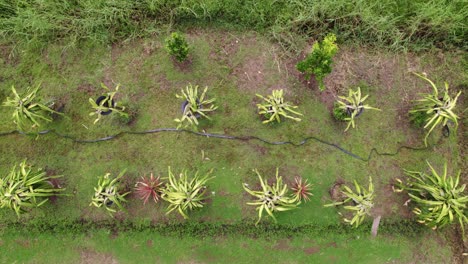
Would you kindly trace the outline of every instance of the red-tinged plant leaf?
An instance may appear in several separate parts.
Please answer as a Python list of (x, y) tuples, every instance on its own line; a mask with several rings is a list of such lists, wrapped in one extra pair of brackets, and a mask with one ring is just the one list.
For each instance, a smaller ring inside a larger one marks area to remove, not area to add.
[(138, 181), (135, 186), (137, 195), (139, 196), (139, 198), (143, 200), (145, 205), (146, 204), (151, 196), (154, 201), (156, 204), (159, 200), (161, 189), (162, 182), (160, 181), (160, 177), (154, 177), (153, 173), (151, 173), (150, 177), (141, 177), (141, 181)]
[(295, 181), (292, 186), (291, 189), (293, 190), (295, 199), (297, 200), (301, 200), (308, 201), (311, 199), (308, 197), (312, 195), (312, 193), (310, 193), (311, 184), (308, 183), (306, 178), (305, 182), (301, 177), (295, 177)]

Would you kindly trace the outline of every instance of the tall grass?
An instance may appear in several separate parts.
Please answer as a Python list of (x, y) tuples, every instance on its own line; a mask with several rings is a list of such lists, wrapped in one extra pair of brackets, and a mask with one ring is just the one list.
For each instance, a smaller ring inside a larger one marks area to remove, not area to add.
[(392, 49), (404, 49), (421, 50), (435, 47), (445, 49), (467, 49), (468, 36), (467, 31), (468, 6), (465, 1), (433, 0), (383, 0), (379, 1), (367, 0), (290, 0), (282, 1), (260, 0), (70, 0), (66, 1), (46, 0), (1, 0), (0, 5), (0, 35), (4, 41), (27, 43), (43, 43), (64, 39), (72, 44), (84, 39), (105, 43), (141, 36), (160, 29), (162, 25), (173, 25), (198, 22), (208, 22), (262, 31), (271, 35), (286, 47), (295, 49), (295, 37), (320, 37), (331, 31), (335, 32), (340, 41), (350, 41), (370, 45), (390, 47)]

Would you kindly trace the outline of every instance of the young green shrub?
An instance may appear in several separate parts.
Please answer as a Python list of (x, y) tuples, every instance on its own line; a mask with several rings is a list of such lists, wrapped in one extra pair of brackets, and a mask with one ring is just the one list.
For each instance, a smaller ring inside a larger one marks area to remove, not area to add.
[(39, 127), (42, 122), (51, 122), (52, 118), (47, 115), (53, 113), (62, 115), (48, 107), (54, 104), (43, 104), (41, 99), (38, 95), (40, 88), (39, 84), (36, 88), (28, 87), (24, 95), (21, 95), (17, 93), (16, 89), (12, 86), (13, 97), (7, 97), (7, 100), (3, 104), (3, 106), (10, 107), (14, 108), (12, 116), (13, 121), (17, 126), (19, 130), (24, 131), (25, 129)]
[(175, 32), (173, 32), (170, 36), (165, 39), (165, 47), (169, 54), (174, 57), (177, 61), (182, 62), (187, 59), (189, 52), (190, 49), (188, 44), (185, 38), (182, 34)]
[(15, 165), (11, 170), (10, 173), (0, 179), (0, 208), (8, 208), (14, 210), (19, 218), (21, 213), (25, 212), (26, 208), (33, 208), (38, 207), (46, 203), (49, 197), (58, 195), (57, 193), (66, 190), (61, 188), (54, 188), (50, 181), (51, 180), (62, 176), (47, 176), (46, 172), (42, 169), (33, 170), (31, 166), (26, 164), (26, 160), (25, 160), (19, 164), (19, 168)]
[(328, 207), (340, 205), (344, 205), (343, 208), (352, 212), (353, 216), (354, 217), (350, 220), (344, 216), (344, 221), (357, 228), (364, 220), (366, 216), (370, 215), (370, 212), (373, 207), (374, 203), (373, 201), (375, 196), (374, 193), (374, 187), (370, 176), (368, 190), (361, 186), (354, 180), (355, 191), (354, 191), (346, 185), (342, 185), (343, 189), (341, 191), (346, 198), (342, 201), (324, 205), (324, 207)]
[(422, 94), (423, 98), (415, 101), (416, 103), (413, 109), (408, 112), (412, 115), (412, 119), (418, 118), (416, 119), (421, 123), (420, 119), (424, 119), (424, 129), (430, 128), (429, 129), (424, 139), (425, 145), (427, 145), (427, 139), (431, 132), (439, 125), (446, 126), (450, 120), (455, 126), (455, 130), (458, 126), (458, 122), (457, 120), (459, 117), (453, 112), (456, 106), (457, 100), (461, 93), (461, 90), (453, 99), (449, 94), (449, 87), (447, 82), (445, 82), (445, 88), (443, 92), (443, 95), (439, 94), (439, 90), (435, 84), (431, 80), (420, 74), (414, 73), (417, 76), (429, 82), (434, 91), (430, 94)]
[(127, 201), (124, 197), (131, 192), (122, 193), (122, 187), (119, 181), (127, 170), (123, 170), (117, 177), (113, 179), (110, 178), (111, 173), (107, 173), (104, 175), (99, 177), (98, 180), (97, 187), (94, 187), (95, 192), (93, 196), (91, 201), (90, 206), (94, 206), (99, 208), (104, 207), (110, 215), (118, 211), (113, 207), (116, 206), (120, 210), (124, 211), (122, 204)]
[(334, 118), (338, 121), (345, 121), (349, 116), (347, 112), (341, 108), (339, 103), (335, 102), (333, 108), (333, 113), (332, 113)]
[(267, 179), (263, 179), (259, 172), (256, 169), (255, 171), (259, 179), (262, 189), (257, 191), (253, 190), (249, 188), (248, 184), (244, 183), (243, 187), (245, 191), (256, 198), (256, 200), (252, 202), (248, 202), (247, 204), (257, 206), (256, 209), (258, 212), (259, 220), (255, 223), (257, 224), (262, 220), (264, 210), (276, 223), (277, 221), (274, 215), (275, 212), (286, 211), (294, 209), (301, 203), (301, 194), (298, 195), (298, 188), (293, 195), (288, 195), (288, 188), (287, 184), (284, 184), (277, 168), (276, 173), (276, 183), (269, 186)]
[(159, 198), (161, 195), (163, 182), (161, 181), (159, 175), (158, 177), (154, 177), (153, 173), (151, 173), (150, 177), (141, 177), (141, 181), (138, 181), (135, 186), (135, 191), (138, 197), (142, 200), (145, 205), (148, 201), (151, 197), (156, 204), (159, 200)]
[(337, 107), (334, 110), (334, 116), (338, 118), (345, 116), (343, 120), (348, 122), (345, 132), (351, 127), (355, 128), (355, 118), (361, 114), (364, 109), (376, 110), (380, 111), (380, 109), (375, 108), (368, 105), (364, 104), (364, 102), (368, 97), (369, 95), (362, 96), (360, 87), (358, 87), (356, 91), (349, 89), (348, 96), (337, 96), (340, 98), (336, 102)]
[(101, 118), (104, 115), (110, 114), (111, 112), (115, 112), (119, 114), (123, 118), (129, 118), (128, 114), (124, 112), (126, 107), (120, 106), (113, 100), (118, 91), (120, 86), (120, 84), (117, 85), (114, 91), (111, 91), (105, 84), (101, 83), (101, 87), (107, 91), (107, 92), (98, 98), (98, 100), (94, 100), (93, 98), (89, 98), (89, 102), (94, 110), (94, 111), (89, 114), (91, 116), (96, 115), (97, 117), (94, 122), (95, 125)]
[(307, 55), (305, 59), (297, 64), (296, 67), (300, 72), (305, 73), (306, 80), (311, 77), (312, 73), (319, 84), (319, 88), (321, 91), (325, 90), (325, 86), (323, 81), (326, 76), (331, 73), (332, 69), (332, 59), (338, 50), (338, 47), (335, 42), (337, 37), (333, 34), (329, 34), (320, 42), (316, 42), (313, 44), (311, 53)]
[(206, 188), (206, 183), (215, 177), (209, 177), (212, 172), (212, 170), (202, 177), (197, 172), (190, 180), (187, 171), (183, 171), (176, 177), (172, 172), (169, 166), (168, 173), (167, 182), (162, 190), (161, 198), (169, 203), (166, 214), (169, 214), (176, 209), (185, 219), (189, 219), (187, 212), (189, 210), (193, 210), (197, 208), (202, 208), (204, 204)]
[(205, 113), (211, 112), (219, 108), (212, 103), (216, 100), (215, 98), (209, 99), (206, 98), (206, 93), (208, 88), (207, 86), (199, 96), (198, 90), (198, 86), (193, 87), (190, 83), (186, 88), (181, 90), (181, 95), (176, 94), (176, 97), (184, 100), (182, 107), (183, 107), (182, 112), (183, 111), (181, 118), (173, 119), (179, 124), (177, 128), (191, 126), (196, 129), (199, 123), (198, 118), (204, 117), (210, 119)]
[(410, 197), (411, 201), (416, 203), (412, 213), (417, 214), (418, 222), (435, 229), (444, 227), (455, 222), (459, 223), (464, 234), (464, 226), (468, 224), (467, 210), (468, 202), (468, 195), (465, 190), (466, 184), (460, 184), (460, 176), (461, 172), (460, 170), (455, 178), (447, 175), (447, 163), (444, 164), (444, 172), (440, 174), (427, 162), (430, 169), (430, 173), (405, 170), (405, 174), (410, 177), (404, 182), (400, 179), (397, 179), (396, 188), (394, 188), (394, 192), (401, 192), (406, 191)]
[(294, 109), (299, 108), (285, 101), (284, 103), (283, 90), (273, 90), (271, 95), (264, 97), (262, 95), (256, 94), (257, 97), (261, 98), (264, 102), (257, 104), (258, 110), (259, 110), (259, 114), (264, 116), (266, 120), (263, 121), (264, 124), (275, 121), (279, 123), (281, 121), (281, 117), (287, 118), (296, 121), (300, 121), (302, 120), (289, 114), (301, 115), (299, 116), (303, 115), (302, 114), (293, 110)]

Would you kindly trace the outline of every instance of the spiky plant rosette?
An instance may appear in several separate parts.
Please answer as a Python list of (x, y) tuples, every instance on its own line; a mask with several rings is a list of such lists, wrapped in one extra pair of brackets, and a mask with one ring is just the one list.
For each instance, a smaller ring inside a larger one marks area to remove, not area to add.
[(94, 122), (95, 125), (101, 118), (103, 113), (111, 111), (117, 113), (124, 118), (129, 118), (128, 114), (124, 112), (126, 108), (123, 106), (119, 106), (114, 100), (114, 98), (118, 92), (120, 85), (119, 83), (112, 92), (109, 86), (108, 88), (105, 84), (101, 83), (102, 88), (107, 91), (104, 95), (104, 99), (97, 104), (93, 98), (89, 98), (89, 102), (94, 110), (88, 114), (92, 116), (96, 115), (97, 117)]
[(447, 175), (447, 163), (444, 164), (444, 170), (441, 175), (432, 167), (430, 163), (426, 161), (430, 169), (430, 173), (405, 170), (405, 174), (410, 177), (404, 183), (400, 178), (397, 181), (395, 192), (400, 192), (407, 191), (411, 201), (415, 203), (412, 213), (417, 214), (418, 222), (428, 226), (434, 229), (441, 228), (452, 223), (457, 220), (464, 234), (464, 228), (468, 223), (467, 213), (468, 195), (465, 190), (467, 184), (460, 184), (460, 178), (461, 172), (460, 170), (455, 178)]
[(293, 191), (294, 195), (294, 199), (298, 201), (310, 201), (310, 196), (314, 195), (310, 192), (310, 190), (312, 185), (305, 180), (304, 180), (300, 177), (295, 177), (295, 181), (292, 185), (291, 190)]
[(243, 187), (245, 191), (256, 198), (256, 200), (252, 202), (247, 202), (248, 205), (258, 206), (255, 208), (258, 212), (258, 216), (259, 218), (256, 224), (260, 222), (263, 216), (264, 211), (276, 222), (277, 222), (276, 218), (273, 213), (277, 212), (286, 211), (294, 209), (300, 204), (300, 201), (295, 199), (294, 195), (289, 195), (288, 188), (287, 184), (283, 183), (282, 177), (279, 175), (279, 171), (277, 167), (276, 174), (276, 183), (269, 185), (267, 179), (263, 179), (258, 170), (255, 170), (260, 182), (261, 190), (251, 190), (248, 186), (248, 184), (244, 183)]
[(352, 220), (347, 218), (348, 217), (344, 217), (343, 220), (351, 225), (354, 225), (354, 227), (358, 227), (365, 219), (370, 213), (374, 205), (373, 201), (375, 197), (374, 192), (374, 188), (371, 177), (369, 177), (369, 185), (367, 189), (359, 185), (355, 179), (354, 184), (355, 190), (353, 190), (349, 187), (343, 184), (343, 190), (341, 191), (346, 198), (342, 201), (324, 205), (324, 207), (329, 207), (334, 206), (343, 205), (343, 209), (348, 210), (353, 214)]
[(348, 121), (348, 124), (345, 130), (345, 133), (350, 127), (355, 128), (355, 119), (359, 113), (365, 109), (374, 110), (380, 111), (380, 109), (372, 107), (363, 103), (368, 97), (369, 95), (362, 96), (361, 89), (359, 86), (356, 91), (349, 89), (348, 96), (338, 96), (339, 100), (336, 101), (338, 109), (342, 109), (341, 110), (348, 115), (344, 119), (344, 121)]
[(417, 76), (430, 83), (434, 93), (428, 94), (424, 94), (422, 99), (416, 100), (414, 108), (408, 112), (411, 114), (416, 115), (420, 113), (424, 115), (425, 119), (424, 129), (429, 129), (425, 136), (424, 141), (427, 146), (427, 138), (438, 125), (446, 126), (450, 120), (455, 125), (455, 129), (458, 127), (458, 123), (457, 119), (459, 118), (454, 112), (457, 102), (458, 97), (462, 94), (460, 90), (455, 97), (451, 97), (449, 93), (449, 87), (447, 82), (445, 82), (445, 88), (442, 96), (439, 92), (439, 90), (435, 84), (431, 80), (424, 76), (416, 73), (413, 73)]
[(90, 206), (101, 207), (105, 207), (106, 211), (111, 214), (118, 211), (114, 208), (114, 204), (120, 210), (125, 211), (122, 204), (127, 201), (124, 197), (130, 193), (130, 192), (121, 193), (121, 188), (119, 180), (122, 178), (126, 170), (123, 170), (116, 178), (110, 179), (110, 173), (106, 173), (105, 175), (99, 177), (97, 187), (94, 188), (95, 192), (93, 196), (91, 201)]
[(215, 98), (207, 99), (206, 94), (208, 87), (205, 87), (202, 93), (199, 95), (198, 89), (198, 85), (194, 86), (190, 83), (186, 88), (181, 90), (181, 94), (176, 94), (176, 97), (182, 99), (186, 102), (181, 118), (174, 119), (175, 122), (179, 123), (177, 128), (191, 126), (196, 129), (199, 123), (198, 119), (202, 117), (210, 119), (206, 113), (211, 112), (219, 108), (212, 103), (216, 100)]
[(32, 166), (26, 164), (26, 160), (22, 161), (18, 167), (14, 165), (9, 174), (2, 178), (0, 178), (0, 208), (9, 208), (14, 210), (19, 218), (21, 213), (25, 212), (25, 208), (33, 208), (38, 207), (44, 204), (48, 201), (48, 197), (56, 196), (58, 192), (65, 191), (61, 188), (55, 188), (48, 182), (51, 180), (62, 176), (47, 176), (45, 171), (42, 169), (33, 170)]
[(302, 114), (294, 110), (299, 107), (284, 101), (283, 90), (273, 90), (271, 95), (264, 97), (259, 94), (255, 95), (260, 98), (264, 101), (258, 104), (257, 103), (258, 113), (266, 118), (263, 122), (264, 124), (269, 123), (275, 121), (279, 123), (282, 117), (294, 120), (295, 121), (301, 121), (301, 119), (293, 116), (293, 115), (297, 115), (302, 116)]
[(12, 115), (13, 122), (17, 125), (18, 129), (23, 131), (29, 128), (40, 127), (42, 122), (52, 122), (52, 118), (47, 115), (53, 113), (57, 114), (62, 115), (62, 113), (57, 112), (49, 108), (50, 104), (48, 106), (42, 103), (38, 93), (40, 89), (40, 84), (35, 88), (28, 87), (24, 95), (20, 95), (12, 85), (11, 89), (14, 97), (8, 97), (6, 101), (3, 104), (3, 106), (15, 108)]
[(161, 198), (169, 203), (166, 214), (169, 214), (175, 210), (177, 210), (185, 219), (189, 219), (187, 211), (203, 207), (205, 199), (206, 185), (208, 181), (215, 177), (210, 177), (212, 170), (203, 176), (199, 175), (198, 170), (190, 180), (188, 176), (188, 172), (184, 170), (176, 177), (172, 172), (170, 167), (168, 167), (168, 177), (163, 179), (168, 180), (162, 190)]
[(160, 177), (154, 177), (153, 172), (152, 174), (151, 172), (150, 177), (141, 177), (141, 180), (136, 183), (135, 187), (135, 191), (138, 197), (142, 200), (143, 200), (143, 204), (146, 204), (150, 198), (156, 203), (158, 202), (161, 194), (161, 190), (163, 183), (160, 179)]

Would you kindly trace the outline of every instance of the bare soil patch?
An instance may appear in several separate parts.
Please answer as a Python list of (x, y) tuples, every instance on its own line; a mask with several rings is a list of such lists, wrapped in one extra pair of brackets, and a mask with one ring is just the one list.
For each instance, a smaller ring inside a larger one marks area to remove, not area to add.
[(90, 249), (85, 249), (80, 252), (81, 258), (80, 263), (83, 264), (93, 264), (97, 263), (104, 264), (115, 264), (119, 263), (117, 261), (111, 254), (101, 253), (95, 251)]

